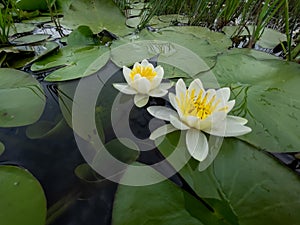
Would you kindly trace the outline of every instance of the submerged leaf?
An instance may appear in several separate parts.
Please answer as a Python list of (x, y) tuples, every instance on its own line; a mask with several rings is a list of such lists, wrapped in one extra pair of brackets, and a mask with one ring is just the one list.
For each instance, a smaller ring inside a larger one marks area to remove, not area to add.
[(5, 149), (5, 145), (0, 141), (0, 157), (2, 153), (3, 155), (3, 153)]

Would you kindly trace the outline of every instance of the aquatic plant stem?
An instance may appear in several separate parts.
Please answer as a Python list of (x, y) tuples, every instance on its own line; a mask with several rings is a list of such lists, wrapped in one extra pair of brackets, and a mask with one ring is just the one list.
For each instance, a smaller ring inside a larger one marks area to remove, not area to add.
[(81, 193), (82, 192), (78, 189), (75, 189), (69, 193), (54, 204), (48, 209), (46, 222), (45, 225), (49, 225), (51, 224), (59, 217), (77, 200)]

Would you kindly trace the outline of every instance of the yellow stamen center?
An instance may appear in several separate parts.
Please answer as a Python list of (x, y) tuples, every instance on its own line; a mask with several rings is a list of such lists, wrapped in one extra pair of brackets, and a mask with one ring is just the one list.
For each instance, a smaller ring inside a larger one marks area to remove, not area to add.
[[(176, 98), (177, 103), (181, 111), (185, 116), (189, 115), (197, 117), (202, 120), (206, 118), (214, 112), (219, 104), (220, 104), (220, 99), (216, 99), (216, 95), (215, 95), (210, 98), (209, 97), (209, 93), (205, 93), (203, 96), (204, 90), (201, 89), (197, 96), (196, 94), (195, 96), (195, 89), (193, 89), (190, 93), (187, 89), (185, 96), (182, 92), (180, 95), (180, 99)], [(218, 110), (219, 111), (226, 111), (228, 107), (224, 107)]]
[(130, 77), (133, 80), (136, 74), (140, 74), (142, 78), (143, 77), (144, 77), (151, 81), (157, 74), (157, 73), (152, 67), (148, 66), (145, 67), (141, 66), (137, 66), (135, 67), (131, 70)]

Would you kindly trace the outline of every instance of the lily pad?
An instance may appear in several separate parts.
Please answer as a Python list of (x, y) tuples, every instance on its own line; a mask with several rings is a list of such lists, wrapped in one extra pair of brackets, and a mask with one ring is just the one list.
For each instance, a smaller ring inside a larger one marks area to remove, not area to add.
[[(300, 208), (300, 202), (297, 197), (300, 192), (299, 177), (283, 165), (265, 153), (257, 150), (256, 148), (235, 138), (225, 138), (219, 153), (212, 165), (207, 170), (200, 172), (194, 165), (196, 161), (192, 160), (179, 172), (192, 189), (211, 206), (214, 208), (212, 199), (216, 199), (227, 203), (236, 215), (240, 225), (264, 224), (271, 223), (285, 225), (287, 220), (291, 224), (297, 224), (298, 218), (298, 212)], [(180, 133), (175, 132), (168, 135), (164, 142), (159, 147), (160, 151), (166, 156), (178, 146), (183, 146), (185, 143), (177, 143)]]
[(141, 21), (141, 17), (137, 16), (138, 17), (132, 17), (127, 19), (126, 21), (126, 25), (131, 28), (137, 28)]
[(47, 1), (48, 0), (37, 0), (33, 1), (29, 0), (19, 0), (15, 2), (17, 3), (16, 5), (19, 9), (26, 10), (30, 10), (28, 11), (35, 10), (48, 10)]
[(134, 31), (128, 28), (125, 24), (126, 19), (119, 9), (112, 0), (96, 0), (92, 3), (88, 0), (81, 0), (79, 1), (67, 1), (63, 2), (62, 7), (64, 17), (61, 24), (73, 29), (74, 29), (79, 25), (86, 25), (90, 27), (94, 33), (97, 33), (104, 29), (105, 29), (115, 34), (120, 36), (128, 34)]
[(14, 46), (8, 47), (3, 49), (5, 52), (10, 53), (6, 58), (6, 64), (13, 68), (21, 68), (33, 62), (54, 51), (59, 48), (59, 45), (55, 42), (47, 42), (37, 45)]
[(25, 72), (7, 68), (0, 68), (0, 77), (1, 81), (0, 86), (0, 127), (11, 127), (28, 125), (33, 123), (37, 121), (40, 117), (44, 109), (45, 103), (45, 96), (43, 90), (38, 81)]
[[(258, 41), (257, 40), (257, 44), (264, 48), (268, 48), (272, 49), (281, 42), (284, 41), (286, 41), (286, 35), (275, 30), (270, 28), (265, 28), (262, 35)], [(238, 29), (238, 26), (225, 26), (223, 30), (229, 37)], [(249, 35), (249, 33), (245, 30), (247, 29), (243, 29), (241, 34), (239, 35)], [(251, 36), (253, 30), (253, 26), (248, 26), (250, 33)]]
[[(162, 182), (154, 185), (134, 187), (135, 186), (127, 186), (119, 185), (115, 198), (112, 220), (112, 225), (127, 224), (125, 225), (137, 224), (178, 225), (184, 224), (195, 225), (209, 224), (212, 225), (238, 224), (234, 215), (230, 210), (227, 210), (225, 215), (220, 215), (218, 209), (214, 212), (212, 208), (208, 207), (198, 199), (168, 180)], [(123, 181), (132, 176), (129, 169), (123, 178)], [(142, 199), (152, 199), (146, 203)], [(157, 173), (156, 171), (156, 176), (162, 176)], [(161, 202), (165, 203), (163, 207)]]
[(21, 22), (23, 23), (15, 23), (15, 25), (14, 23), (15, 29), (10, 30), (10, 35), (12, 35), (16, 33), (24, 33), (31, 32), (35, 29), (35, 25), (30, 23), (25, 23)]
[(22, 37), (16, 38), (10, 41), (12, 44), (17, 45), (28, 45), (40, 42), (45, 41), (51, 36), (49, 35), (37, 34), (33, 34), (31, 35), (27, 35)]
[[(47, 81), (62, 81), (75, 79), (90, 75), (96, 71), (91, 71), (87, 69), (92, 62), (98, 57), (104, 53), (108, 51), (108, 48), (104, 46), (92, 46), (76, 47), (72, 47), (66, 46), (68, 47), (63, 48), (56, 54), (43, 59), (39, 61), (34, 63), (31, 67), (32, 71), (38, 71), (56, 67), (64, 67), (55, 71), (49, 75), (44, 79)], [(94, 70), (97, 70), (104, 66), (110, 56), (107, 54), (97, 66)]]
[(44, 225), (46, 217), (46, 199), (42, 188), (38, 181), (27, 171), (18, 167), (10, 166), (0, 166), (0, 178), (1, 176), (0, 185), (0, 199), (1, 197), (0, 206), (0, 217), (1, 223), (5, 224), (14, 225)]
[(252, 132), (240, 138), (248, 142), (261, 149), (274, 152), (297, 152), (300, 148), (300, 129), (299, 125), (300, 117), (300, 98), (298, 89), (300, 82), (300, 68), (299, 64), (286, 62), (279, 60), (258, 60), (251, 56), (236, 51), (236, 54), (223, 55), (218, 57), (218, 61), (213, 71), (221, 85), (231, 87), (232, 91), (232, 98), (236, 99), (236, 103), (232, 113), (239, 116), (246, 117), (249, 121), (247, 125), (252, 128)]
[(67, 42), (69, 46), (74, 46), (91, 45), (100, 44), (100, 41), (95, 38), (93, 33), (91, 29), (87, 26), (85, 26), (81, 25), (70, 34), (67, 39)]
[[(144, 30), (137, 35), (136, 37), (132, 36), (131, 39), (121, 39), (113, 42), (110, 53), (108, 52), (102, 55), (91, 64), (87, 70), (95, 71), (94, 67), (98, 68), (98, 65), (102, 63), (104, 58), (109, 54), (112, 61), (121, 67), (124, 65), (130, 66), (143, 59), (148, 59), (158, 55), (158, 63), (162, 63), (169, 66), (169, 70), (176, 68), (184, 72), (182, 77), (186, 77), (186, 74), (193, 76), (200, 73), (209, 72), (210, 68), (214, 66), (218, 55), (225, 51), (230, 44), (230, 40), (225, 35), (212, 32), (207, 29), (192, 27), (180, 27), (176, 28), (167, 28), (158, 33), (155, 33)], [(170, 78), (169, 74), (165, 75)], [(176, 77), (180, 77), (177, 73)]]

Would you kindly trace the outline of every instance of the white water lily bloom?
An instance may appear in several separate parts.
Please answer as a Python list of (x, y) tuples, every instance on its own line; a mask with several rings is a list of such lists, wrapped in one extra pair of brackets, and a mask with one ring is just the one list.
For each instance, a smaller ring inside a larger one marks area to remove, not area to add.
[(147, 107), (148, 112), (155, 117), (164, 120), (171, 122), (163, 126), (154, 131), (150, 136), (150, 139), (155, 139), (158, 137), (174, 131), (175, 130), (186, 130), (186, 146), (192, 157), (202, 162), (207, 157), (209, 149), (207, 138), (204, 133), (207, 133), (216, 136), (226, 137), (242, 135), (251, 132), (251, 128), (244, 126), (247, 122), (247, 120), (240, 117), (227, 115), (231, 110), (235, 104), (235, 100), (229, 101), (230, 93), (230, 89), (226, 87), (217, 90), (213, 89), (205, 90), (199, 78), (190, 83), (188, 90), (182, 79), (179, 79), (176, 84), (176, 95), (169, 93), (169, 97), (171, 104), (176, 110), (176, 111), (166, 107), (158, 106)]
[(161, 83), (164, 73), (164, 69), (160, 66), (155, 67), (145, 59), (140, 63), (136, 62), (134, 65), (132, 70), (123, 65), (123, 74), (127, 84), (113, 84), (113, 86), (121, 92), (127, 94), (131, 95), (135, 95), (134, 98), (134, 102), (137, 107), (142, 107), (146, 105), (149, 99), (149, 96), (156, 97), (161, 97), (167, 94), (168, 92), (167, 90), (172, 86), (171, 83)]

